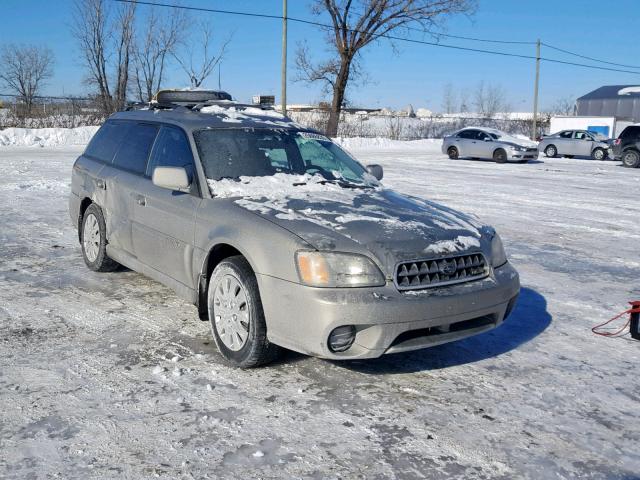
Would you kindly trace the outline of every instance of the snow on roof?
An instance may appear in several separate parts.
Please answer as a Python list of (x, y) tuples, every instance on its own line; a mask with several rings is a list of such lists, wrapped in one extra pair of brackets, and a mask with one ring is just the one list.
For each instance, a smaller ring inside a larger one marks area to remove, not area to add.
[(584, 95), (578, 98), (578, 101), (583, 100), (608, 99), (617, 99), (621, 96), (628, 98), (640, 97), (640, 86), (636, 85), (610, 85), (608, 86), (603, 86)]
[(640, 86), (629, 86), (631, 87), (626, 87), (621, 89), (618, 91), (618, 95), (628, 95), (633, 94), (635, 93), (640, 94)]

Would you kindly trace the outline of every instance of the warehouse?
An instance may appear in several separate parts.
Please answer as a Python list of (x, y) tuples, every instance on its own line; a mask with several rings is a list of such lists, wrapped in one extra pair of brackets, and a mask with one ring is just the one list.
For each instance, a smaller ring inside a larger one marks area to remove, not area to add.
[(640, 123), (640, 85), (611, 85), (601, 87), (577, 99), (576, 104), (577, 111), (576, 112), (577, 116), (587, 116), (592, 117), (596, 116), (613, 117), (620, 120), (629, 120), (635, 123)]

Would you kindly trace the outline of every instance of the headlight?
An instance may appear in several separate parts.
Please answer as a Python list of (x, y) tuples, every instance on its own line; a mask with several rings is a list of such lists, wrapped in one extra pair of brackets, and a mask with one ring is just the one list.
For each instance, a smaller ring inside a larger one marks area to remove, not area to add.
[(507, 259), (505, 251), (501, 240), (499, 235), (496, 232), (491, 243), (491, 258), (492, 266), (495, 268), (499, 267), (507, 263)]
[(386, 283), (384, 276), (378, 267), (368, 257), (356, 254), (332, 252), (298, 251), (295, 257), (297, 269), (301, 282), (309, 286), (320, 287), (348, 287), (381, 286)]
[(516, 146), (511, 146), (510, 149), (514, 151), (525, 151), (526, 149), (524, 147)]

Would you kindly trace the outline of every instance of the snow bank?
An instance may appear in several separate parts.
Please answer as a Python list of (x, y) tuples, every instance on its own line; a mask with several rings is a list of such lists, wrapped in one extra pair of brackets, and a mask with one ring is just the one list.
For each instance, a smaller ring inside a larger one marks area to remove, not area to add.
[(441, 153), (442, 139), (426, 139), (406, 141), (407, 140), (393, 140), (382, 137), (367, 138), (361, 137), (338, 137), (333, 139), (337, 143), (346, 149), (353, 150), (374, 148), (394, 149), (420, 151), (426, 153)]
[(44, 128), (40, 129), (18, 128), (11, 128), (0, 130), (0, 146), (29, 146), (50, 147), (55, 146), (86, 145), (98, 129), (98, 126), (85, 126), (74, 128)]

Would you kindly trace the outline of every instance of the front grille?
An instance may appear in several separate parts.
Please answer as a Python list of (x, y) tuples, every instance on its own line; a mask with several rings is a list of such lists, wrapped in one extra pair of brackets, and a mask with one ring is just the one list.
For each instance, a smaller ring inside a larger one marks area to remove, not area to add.
[(538, 149), (536, 148), (527, 148), (526, 151), (528, 153), (537, 153), (538, 151)]
[(427, 288), (465, 282), (482, 278), (487, 276), (490, 270), (482, 253), (467, 254), (399, 263), (396, 267), (395, 278), (396, 287), (400, 290), (409, 290)]

